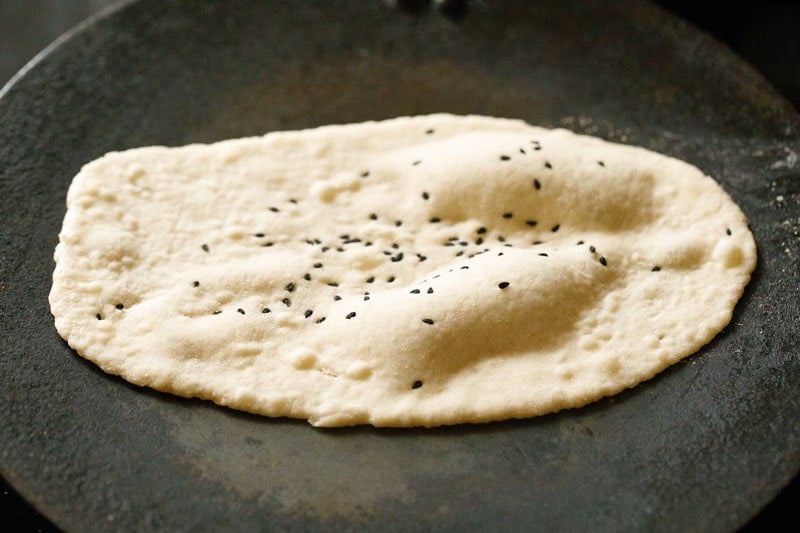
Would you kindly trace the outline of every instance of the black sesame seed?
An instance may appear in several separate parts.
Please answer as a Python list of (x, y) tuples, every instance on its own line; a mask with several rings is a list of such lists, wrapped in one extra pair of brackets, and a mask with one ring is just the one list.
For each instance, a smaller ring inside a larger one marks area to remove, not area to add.
[(532, 245), (539, 245), (543, 244), (543, 241), (539, 240), (535, 240), (537, 241), (533, 241)]
[(418, 257), (420, 262), (427, 260), (427, 257), (423, 255), (419, 254), (417, 254), (417, 258)]
[(509, 243), (504, 244), (505, 247), (513, 247), (513, 244)]
[(256, 232), (255, 237), (260, 238), (262, 238), (266, 235), (263, 233), (257, 233)]
[(398, 262), (402, 260), (403, 258), (403, 252), (399, 253), (396, 256), (392, 257), (391, 256), (391, 261), (394, 262)]
[(278, 208), (273, 206), (268, 209), (272, 212), (279, 212), (279, 209)]
[(434, 293), (434, 291), (432, 287), (430, 287), (427, 289), (427, 293), (430, 294)]
[(426, 130), (425, 133), (429, 135), (434, 133), (435, 131), (435, 130), (431, 128), (431, 129)]
[(270, 308), (266, 307), (264, 308), (263, 308), (261, 312), (264, 314), (267, 314), (271, 312)]
[(540, 190), (541, 188), (541, 184), (539, 180), (538, 179), (534, 179), (533, 182), (534, 187), (536, 190)]
[(511, 284), (508, 282), (504, 282), (506, 281), (499, 283), (498, 286), (500, 289), (504, 289), (508, 287)]
[(523, 148), (519, 148), (519, 152), (522, 154), (526, 154), (525, 150)]
[(498, 241), (500, 242), (504, 242), (506, 241), (505, 237), (501, 235), (502, 236), (498, 236)]
[(419, 380), (415, 380), (412, 385), (412, 389), (417, 389), (421, 387), (422, 387), (423, 383)]
[(534, 227), (539, 223), (535, 220), (527, 220), (525, 223), (529, 226)]
[(540, 253), (538, 254), (539, 256), (548, 257), (548, 254), (546, 253)]
[(654, 266), (650, 271), (657, 272), (661, 270), (661, 267), (659, 266)]
[(288, 298), (284, 298), (283, 297), (282, 302), (286, 307), (290, 307), (291, 305), (291, 300)]
[(369, 216), (370, 219), (373, 220), (377, 220), (378, 217), (376, 213), (371, 213)]
[(199, 287), (200, 283), (199, 281), (195, 281), (192, 283), (193, 287)]
[(375, 277), (374, 276), (370, 276), (372, 277), (367, 278), (366, 282), (371, 284), (372, 283), (375, 281)]
[(370, 300), (370, 296), (368, 295), (364, 295), (363, 300), (366, 301)]
[(589, 250), (591, 253), (595, 253), (596, 252), (596, 248), (593, 246), (589, 246)]
[(481, 234), (485, 234), (487, 230), (485, 227), (481, 227), (476, 230), (476, 233), (480, 235)]
[(337, 247), (336, 250), (336, 251), (342, 253), (340, 252), (345, 252), (345, 249), (341, 247)]
[(510, 156), (506, 155), (501, 155), (499, 159), (502, 161), (509, 161), (511, 159)]
[(320, 240), (316, 238), (312, 241), (316, 244), (321, 244), (321, 240)]
[(333, 298), (334, 301), (340, 301), (342, 299), (341, 296), (337, 295), (334, 295)]
[(206, 244), (202, 244), (201, 247), (203, 251), (208, 252), (209, 252), (209, 246)]
[(464, 255), (464, 251), (463, 250), (459, 250), (455, 255), (456, 257), (460, 257)]
[(116, 309), (121, 310), (124, 308), (124, 304), (120, 303), (117, 303), (115, 306)]
[(325, 321), (326, 317), (323, 316), (316, 320), (317, 325), (318, 324), (321, 323)]
[(418, 294), (420, 293), (420, 289), (413, 289), (409, 292), (412, 294)]
[(457, 243), (461, 246), (467, 246), (469, 243), (466, 241), (460, 241)]
[(336, 282), (328, 282), (327, 285), (333, 287), (338, 287), (339, 284)]
[(546, 169), (552, 169), (552, 166), (550, 162), (546, 161), (544, 165)]
[(296, 199), (292, 198), (291, 199), (290, 197), (289, 202), (293, 204), (297, 204), (298, 203)]
[(344, 241), (343, 244), (350, 244), (357, 243), (361, 242), (361, 239), (357, 238), (351, 238)]
[(222, 313), (222, 311), (221, 310), (217, 310), (213, 312), (214, 315), (218, 315)]
[(327, 246), (323, 246), (321, 249), (322, 252), (326, 252), (331, 248)]
[(323, 264), (321, 263), (314, 263), (313, 266), (315, 268), (322, 268), (323, 266)]
[(395, 249), (399, 249), (399, 244), (397, 243), (392, 243), (391, 246), (391, 248)]
[(585, 241), (581, 240), (577, 242), (576, 245), (582, 245), (585, 243), (583, 242)]
[(363, 171), (360, 176), (363, 178), (369, 177), (370, 173), (369, 171)]
[(239, 313), (243, 315), (245, 314), (245, 312), (242, 308), (238, 308), (237, 311)]
[(97, 320), (103, 320), (102, 314), (98, 313), (95, 315)]
[(551, 229), (551, 231), (555, 233), (556, 232), (559, 230), (560, 226), (560, 224), (555, 224)]
[(398, 220), (394, 222), (396, 227), (400, 227), (402, 225), (402, 221)]
[(274, 243), (272, 242), (267, 242), (263, 244), (263, 247), (269, 247), (273, 246)]
[(503, 252), (499, 252), (497, 255), (499, 256), (497, 257), (502, 256), (505, 254)]
[(390, 283), (396, 280), (395, 276), (389, 276), (386, 281), (389, 283)]
[(605, 257), (603, 256), (602, 255), (599, 259), (600, 264), (604, 266), (607, 266), (607, 261)]
[(311, 280), (311, 275), (309, 273), (305, 273), (303, 277), (304, 280), (309, 281)]
[(393, 254), (394, 253), (390, 250), (385, 250), (381, 253), (383, 253), (383, 255), (389, 256)]
[(304, 317), (307, 318), (308, 318), (313, 314), (313, 310), (309, 309), (307, 309), (304, 313)]
[(351, 319), (355, 317), (356, 316), (356, 312), (351, 312), (347, 314), (345, 318), (347, 319)]
[(342, 240), (346, 240), (350, 238), (350, 235), (348, 234), (343, 234), (338, 237)]
[(438, 223), (442, 220), (441, 219), (437, 217), (434, 217), (430, 219), (430, 223)]
[(366, 241), (364, 244), (365, 247), (368, 247), (373, 245), (373, 242), (369, 241)]
[(290, 293), (294, 290), (295, 286), (295, 285), (292, 281), (285, 286), (285, 290)]
[(422, 162), (419, 160), (412, 162), (412, 166), (416, 166), (420, 164)]
[(602, 167), (605, 167), (605, 165), (603, 161), (597, 161), (597, 164)]
[(428, 318), (424, 318), (423, 320), (422, 318), (422, 322), (426, 324), (430, 325), (434, 324), (434, 321), (432, 319)]
[(730, 236), (731, 234), (732, 236), (732, 232), (730, 228), (727, 228), (726, 230), (726, 234)]
[(465, 270), (465, 269), (469, 269), (469, 266), (465, 265), (463, 266), (461, 266), (460, 269)]
[(508, 212), (502, 215), (503, 218), (508, 219), (512, 218), (514, 213)]
[(475, 242), (476, 245), (481, 245), (484, 241), (482, 240), (484, 239), (480, 237), (476, 239)]
[(422, 197), (424, 200), (428, 200), (430, 198), (429, 193), (425, 192), (422, 192)]

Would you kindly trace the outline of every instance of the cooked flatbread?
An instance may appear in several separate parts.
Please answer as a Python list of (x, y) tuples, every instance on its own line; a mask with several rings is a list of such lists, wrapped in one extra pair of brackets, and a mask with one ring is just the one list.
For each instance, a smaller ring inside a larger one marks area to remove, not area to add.
[(313, 425), (431, 426), (535, 416), (586, 404), (638, 384), (699, 349), (725, 327), (756, 263), (756, 248), (744, 215), (714, 180), (687, 163), (643, 149), (504, 119), (440, 114), (298, 131), (178, 148), (151, 147), (111, 153), (83, 167), (69, 189), (50, 300), (57, 330), (80, 355), (133, 383), (182, 396), (204, 398), (229, 407), (270, 416), (307, 419)]

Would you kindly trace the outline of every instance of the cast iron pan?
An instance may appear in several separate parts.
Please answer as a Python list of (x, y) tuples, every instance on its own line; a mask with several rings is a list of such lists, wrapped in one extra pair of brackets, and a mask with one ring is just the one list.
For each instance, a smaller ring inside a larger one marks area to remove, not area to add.
[[(800, 380), (799, 337), (800, 117), (760, 76), (716, 42), (652, 6), (638, 2), (473, 2), (461, 17), (449, 17), (430, 6), (411, 14), (380, 1), (238, 2), (131, 2), (93, 20), (38, 58), (0, 97), (0, 221), (0, 330), (2, 334), (0, 432), (0, 470), (15, 487), (57, 525), (70, 530), (162, 530), (291, 528), (414, 529), (707, 530), (734, 530), (756, 514), (800, 469)], [(315, 429), (301, 421), (253, 417), (199, 401), (184, 400), (131, 386), (77, 357), (55, 333), (47, 302), (56, 243), (69, 182), (83, 164), (109, 151), (151, 144), (181, 145), (273, 131), (439, 111), (514, 117), (648, 147), (689, 161), (717, 178), (747, 214), (759, 246), (759, 266), (728, 328), (697, 354), (633, 390), (584, 408), (529, 420), (425, 430)]]

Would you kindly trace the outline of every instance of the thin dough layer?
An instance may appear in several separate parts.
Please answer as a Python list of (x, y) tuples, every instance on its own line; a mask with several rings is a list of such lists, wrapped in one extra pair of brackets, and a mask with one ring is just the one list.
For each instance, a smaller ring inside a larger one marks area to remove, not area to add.
[(756, 248), (744, 215), (715, 181), (687, 163), (646, 150), (504, 119), (439, 114), (291, 132), (178, 148), (151, 147), (111, 153), (85, 166), (71, 184), (49, 300), (58, 331), (80, 355), (136, 384), (187, 397), (198, 397), (247, 412), (307, 419), (314, 425), (431, 426), (534, 416), (583, 405), (640, 383), (703, 346), (725, 327), (756, 263)]

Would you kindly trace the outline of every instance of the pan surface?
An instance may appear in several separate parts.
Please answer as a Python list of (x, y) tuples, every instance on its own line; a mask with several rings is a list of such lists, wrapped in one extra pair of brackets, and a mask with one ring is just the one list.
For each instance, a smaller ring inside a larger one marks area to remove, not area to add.
[[(139, 0), (96, 19), (38, 58), (0, 94), (0, 384), (0, 472), (33, 504), (60, 527), (71, 530), (311, 529), (407, 529), (732, 530), (751, 519), (800, 469), (800, 321), (797, 303), (800, 299), (800, 116), (754, 71), (719, 44), (649, 4), (637, 2), (473, 2), (463, 16), (452, 18), (428, 7), (409, 14), (380, 1), (238, 2)], [(759, 248), (759, 265), (729, 327), (699, 353), (636, 388), (590, 406), (535, 419), (424, 430), (316, 429), (301, 421), (253, 417), (199, 401), (184, 400), (129, 385), (76, 356), (56, 334), (47, 302), (56, 245), (69, 184), (81, 165), (109, 151), (154, 144), (179, 145), (290, 129), (442, 111), (512, 117), (642, 146), (684, 159), (714, 176), (747, 214)]]

